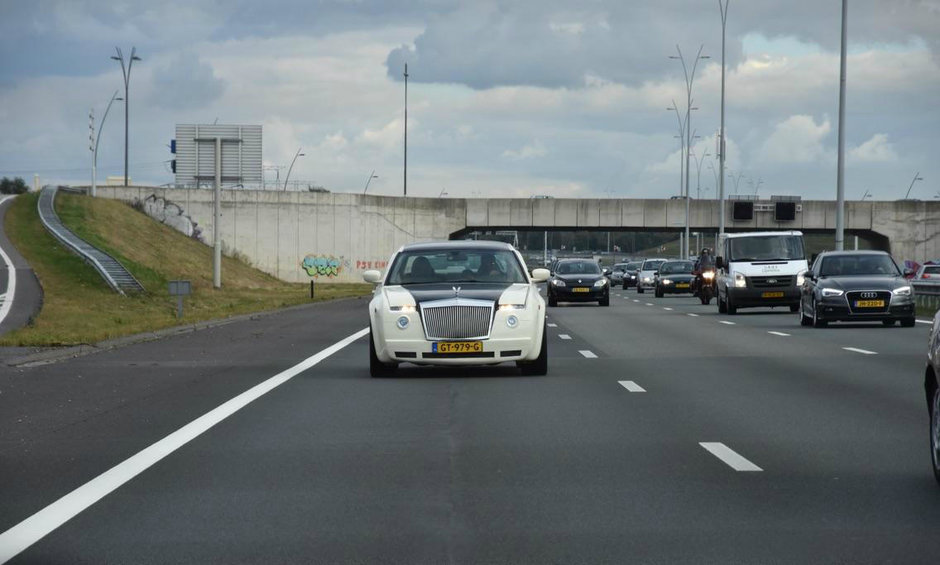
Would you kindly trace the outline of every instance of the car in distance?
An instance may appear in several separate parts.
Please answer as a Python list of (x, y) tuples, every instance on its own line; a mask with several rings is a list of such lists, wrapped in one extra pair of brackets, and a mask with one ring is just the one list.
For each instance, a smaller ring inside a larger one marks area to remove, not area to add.
[(929, 419), (929, 440), (932, 468), (936, 480), (940, 483), (940, 387), (938, 387), (938, 375), (940, 375), (940, 312), (937, 312), (934, 317), (928, 342), (927, 362), (924, 382)]
[(644, 260), (638, 271), (636, 287), (639, 294), (643, 294), (646, 289), (652, 290), (655, 285), (654, 281), (655, 273), (662, 264), (668, 260), (661, 258), (653, 258)]
[(631, 261), (626, 264), (625, 272), (623, 276), (622, 287), (625, 290), (630, 287), (636, 287), (639, 269), (642, 265), (642, 260), (640, 261)]
[(695, 277), (692, 272), (694, 266), (692, 261), (682, 260), (677, 261), (667, 261), (660, 265), (659, 269), (656, 273), (654, 280), (654, 293), (656, 297), (662, 297), (666, 294), (685, 293), (692, 293), (692, 282)]
[(615, 263), (611, 269), (611, 273), (607, 276), (609, 277), (611, 286), (615, 286), (623, 284), (624, 275), (626, 271), (627, 263)]
[(914, 291), (910, 282), (904, 278), (902, 273), (890, 255), (881, 251), (839, 251), (821, 253), (816, 259), (811, 269), (805, 273), (801, 291), (800, 313), (801, 325), (823, 327), (833, 321), (854, 321), (865, 322), (880, 321), (885, 325), (893, 325), (897, 320), (905, 327), (913, 327), (915, 323)]
[(424, 365), (486, 365), (515, 361), (523, 374), (542, 375), (547, 374), (547, 343), (545, 329), (545, 303), (535, 284), (549, 279), (549, 271), (535, 268), (530, 278), (523, 257), (509, 244), (498, 242), (468, 241), (407, 244), (392, 254), (386, 274), (371, 270), (363, 274), (364, 281), (376, 284), (369, 307), (370, 323), (370, 372), (373, 377), (390, 376), (402, 362)]
[(597, 263), (589, 259), (560, 259), (556, 264), (547, 288), (548, 306), (555, 307), (560, 302), (585, 302), (596, 301), (602, 306), (609, 306), (609, 297), (610, 285), (608, 280)]

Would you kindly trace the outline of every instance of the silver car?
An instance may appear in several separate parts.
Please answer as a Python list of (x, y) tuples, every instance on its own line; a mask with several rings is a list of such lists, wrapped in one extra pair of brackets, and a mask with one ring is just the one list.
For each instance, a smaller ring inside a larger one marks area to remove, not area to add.
[(660, 258), (651, 258), (644, 261), (637, 274), (637, 293), (642, 294), (646, 289), (653, 290), (655, 286), (655, 274), (659, 268), (668, 259)]

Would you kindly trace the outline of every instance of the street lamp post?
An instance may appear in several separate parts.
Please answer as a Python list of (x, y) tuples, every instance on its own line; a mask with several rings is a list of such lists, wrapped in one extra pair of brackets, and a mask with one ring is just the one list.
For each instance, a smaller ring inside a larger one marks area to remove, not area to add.
[(670, 56), (670, 58), (679, 59), (682, 65), (687, 89), (686, 132), (686, 171), (685, 194), (686, 201), (685, 228), (685, 245), (682, 251), (682, 258), (687, 259), (689, 256), (689, 240), (690, 232), (689, 217), (690, 213), (689, 190), (689, 157), (691, 145), (690, 116), (692, 109), (692, 90), (694, 81), (694, 77), (698, 62), (709, 57), (700, 55), (705, 45), (700, 45), (690, 73), (685, 62), (680, 47), (676, 45), (678, 56)]
[(116, 47), (117, 56), (111, 56), (111, 58), (120, 62), (125, 88), (125, 94), (124, 98), (125, 106), (125, 129), (124, 174), (124, 187), (128, 186), (128, 141), (129, 137), (128, 133), (129, 111), (129, 83), (132, 66), (134, 61), (141, 61), (142, 59), (136, 55), (136, 47), (132, 47), (130, 57), (125, 66), (125, 61), (121, 49)]
[(679, 196), (681, 197), (683, 190), (685, 175), (685, 153), (686, 148), (685, 143), (685, 129), (687, 125), (680, 116), (678, 106), (673, 98), (673, 105), (665, 110), (670, 111), (675, 111), (678, 125), (680, 145), (680, 185)]
[(408, 69), (407, 62), (404, 67), (404, 147), (403, 188), (403, 195), (407, 197), (407, 99)]
[(284, 191), (288, 190), (287, 189), (289, 177), (295, 162), (299, 156), (305, 156), (305, 154), (301, 153), (302, 148), (298, 148), (298, 149), (291, 163), (286, 176), (285, 179)]
[[(96, 178), (97, 156), (101, 133), (110, 109), (114, 101), (120, 101), (124, 99), (118, 96), (119, 91), (116, 90), (108, 104), (102, 118), (101, 122), (98, 126), (98, 130), (93, 140), (93, 144), (90, 147), (93, 153), (92, 179), (91, 192), (91, 196), (95, 198), (97, 185)], [(89, 116), (93, 119), (93, 113)]]
[(724, 177), (726, 153), (725, 108), (725, 34), (729, 0), (718, 0), (721, 15), (722, 27), (722, 39), (721, 90), (719, 139), (718, 151), (719, 155), (718, 193), (719, 203), (719, 236), (723, 236), (725, 229), (725, 206)]
[(841, 45), (840, 68), (839, 112), (837, 166), (837, 201), (835, 223), (835, 251), (842, 251), (844, 247), (844, 158), (846, 77), (847, 21), (847, 0), (842, 0)]
[(374, 174), (376, 170), (373, 170), (368, 179), (364, 189), (363, 194), (366, 194), (367, 191), (370, 183), (372, 179), (377, 178), (378, 178), (378, 176)]
[(700, 176), (701, 168), (703, 164), (704, 158), (711, 155), (706, 150), (697, 160), (697, 200), (700, 199), (701, 190), (700, 183)]
[(923, 178), (919, 176), (919, 172), (917, 172), (912, 180), (909, 187), (904, 199), (908, 199), (910, 193), (913, 186), (916, 181), (923, 180)]

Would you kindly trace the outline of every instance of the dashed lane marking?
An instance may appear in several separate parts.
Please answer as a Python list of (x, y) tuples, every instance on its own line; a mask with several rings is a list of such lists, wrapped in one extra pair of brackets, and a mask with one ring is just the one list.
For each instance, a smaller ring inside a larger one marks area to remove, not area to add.
[(663, 309), (667, 311), (671, 311), (674, 309), (670, 307), (664, 307)]
[(869, 355), (875, 355), (878, 353), (873, 351), (858, 348), (850, 347), (843, 347), (843, 349), (848, 351)]
[(647, 391), (633, 381), (618, 381), (620, 385), (621, 385), (631, 393), (640, 393)]
[(759, 472), (764, 470), (762, 469), (739, 454), (721, 442), (700, 442), (701, 446), (736, 471), (741, 472)]
[(645, 303), (646, 306), (652, 306), (655, 304), (649, 303)]
[(570, 340), (572, 339), (570, 335), (566, 334), (559, 334), (559, 336), (558, 337), (563, 340)]
[(641, 302), (637, 299), (632, 299), (634, 303), (638, 303)]
[(720, 320), (719, 323), (727, 325), (736, 325), (736, 323), (734, 322), (724, 320)]
[(792, 334), (776, 331), (768, 331), (767, 333), (774, 335), (785, 337), (788, 337)]
[(597, 355), (592, 352), (588, 350), (580, 350), (579, 353), (586, 358), (593, 359), (593, 358), (597, 358)]
[(699, 315), (694, 313), (687, 313), (688, 316), (693, 317), (699, 317)]
[(558, 327), (557, 326), (557, 324), (551, 323), (547, 323), (547, 327), (554, 328)]

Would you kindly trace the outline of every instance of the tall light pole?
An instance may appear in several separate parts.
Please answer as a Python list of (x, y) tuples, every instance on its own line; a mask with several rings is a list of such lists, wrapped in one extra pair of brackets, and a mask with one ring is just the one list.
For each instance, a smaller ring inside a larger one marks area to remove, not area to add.
[(697, 160), (697, 200), (700, 199), (701, 188), (700, 185), (700, 176), (701, 168), (703, 164), (704, 158), (710, 156), (710, 152), (709, 154), (706, 150)]
[(305, 154), (301, 153), (302, 148), (298, 148), (298, 149), (291, 163), (285, 178), (284, 191), (288, 190), (287, 189), (289, 177), (295, 162), (299, 156), (305, 156)]
[(718, 0), (721, 15), (722, 27), (722, 44), (721, 85), (720, 121), (718, 152), (719, 154), (718, 195), (719, 201), (719, 236), (724, 235), (725, 227), (725, 204), (724, 177), (726, 153), (725, 108), (725, 34), (729, 0)]
[(679, 196), (681, 197), (683, 190), (685, 175), (685, 166), (686, 162), (684, 153), (686, 148), (685, 143), (685, 129), (687, 124), (683, 121), (679, 113), (678, 106), (673, 98), (673, 103), (672, 107), (667, 108), (667, 111), (675, 111), (678, 125), (680, 145), (680, 185)]
[(105, 123), (106, 118), (114, 101), (120, 101), (124, 99), (118, 96), (119, 91), (116, 90), (108, 104), (102, 117), (101, 122), (98, 126), (97, 134), (95, 136), (93, 121), (93, 110), (90, 116), (90, 142), (93, 143), (89, 146), (93, 154), (91, 196), (96, 197), (96, 177), (97, 156), (101, 132)]
[(841, 45), (840, 70), (839, 111), (838, 138), (837, 179), (837, 200), (835, 224), (835, 250), (840, 251), (844, 250), (844, 148), (846, 69), (847, 18), (847, 0), (842, 0)]
[(374, 174), (376, 170), (372, 170), (366, 184), (364, 189), (363, 194), (366, 194), (367, 191), (370, 183), (372, 179), (377, 178), (378, 178), (378, 176)]
[(404, 196), (407, 196), (407, 98), (408, 70), (407, 62), (404, 66), (404, 143), (404, 161), (403, 184), (403, 190)]
[(919, 172), (915, 173), (915, 174), (913, 179), (906, 194), (904, 200), (908, 199), (909, 196), (912, 188), (915, 182), (919, 180), (923, 180), (923, 178), (919, 176)]
[(676, 45), (678, 56), (669, 56), (673, 59), (679, 59), (682, 65), (687, 89), (686, 128), (686, 162), (685, 166), (686, 170), (685, 195), (686, 200), (685, 229), (685, 245), (683, 249), (682, 258), (686, 260), (689, 256), (689, 238), (690, 232), (689, 217), (690, 213), (689, 190), (689, 157), (691, 145), (691, 133), (690, 114), (692, 110), (692, 90), (694, 81), (694, 77), (698, 62), (703, 59), (707, 59), (710, 57), (701, 55), (704, 46), (702, 43), (698, 51), (690, 73), (685, 62), (680, 47)]
[(866, 189), (866, 190), (861, 199), (863, 201), (867, 198), (873, 197), (869, 190)]
[(125, 94), (124, 98), (125, 106), (125, 129), (124, 174), (124, 187), (128, 186), (128, 141), (129, 137), (128, 133), (129, 111), (129, 83), (132, 66), (134, 61), (141, 61), (142, 59), (136, 55), (136, 47), (132, 47), (131, 55), (126, 64), (121, 49), (116, 47), (117, 56), (111, 56), (111, 58), (120, 62), (125, 88)]

